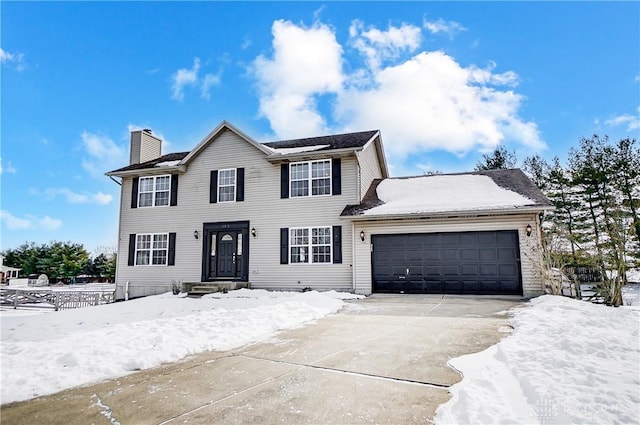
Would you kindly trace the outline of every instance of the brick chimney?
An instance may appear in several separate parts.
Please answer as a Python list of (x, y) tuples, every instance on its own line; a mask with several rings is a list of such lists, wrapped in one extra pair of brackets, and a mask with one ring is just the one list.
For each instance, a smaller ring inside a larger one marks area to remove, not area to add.
[(159, 138), (153, 135), (151, 129), (144, 129), (142, 130), (136, 130), (131, 132), (130, 161), (130, 165), (137, 164), (152, 160), (161, 157), (162, 140)]

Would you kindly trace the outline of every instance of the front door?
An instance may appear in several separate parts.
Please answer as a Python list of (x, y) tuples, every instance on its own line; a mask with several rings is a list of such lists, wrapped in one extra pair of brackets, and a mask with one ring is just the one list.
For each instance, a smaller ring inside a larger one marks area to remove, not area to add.
[(203, 228), (204, 239), (203, 246), (202, 281), (233, 280), (248, 281), (248, 246), (249, 222), (222, 222), (220, 223), (204, 223)]
[(225, 232), (219, 232), (220, 240), (218, 245), (217, 272), (217, 277), (235, 277), (236, 271), (236, 237), (235, 233)]

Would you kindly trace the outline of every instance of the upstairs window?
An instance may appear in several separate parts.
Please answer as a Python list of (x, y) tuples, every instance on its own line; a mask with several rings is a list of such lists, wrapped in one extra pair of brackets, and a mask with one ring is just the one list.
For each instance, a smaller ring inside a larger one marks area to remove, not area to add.
[(209, 203), (227, 203), (240, 202), (244, 201), (244, 168), (231, 168), (229, 169), (212, 170), (210, 174)]
[(331, 175), (332, 165), (331, 160), (322, 160), (318, 161), (314, 161), (290, 164), (290, 196), (295, 197), (314, 196), (331, 195)]
[(223, 170), (218, 170), (218, 202), (235, 202), (236, 174), (236, 169), (227, 169)]
[(171, 184), (171, 175), (162, 175), (164, 176), (146, 177), (141, 177), (139, 180), (138, 195), (138, 207), (168, 206), (169, 204)]

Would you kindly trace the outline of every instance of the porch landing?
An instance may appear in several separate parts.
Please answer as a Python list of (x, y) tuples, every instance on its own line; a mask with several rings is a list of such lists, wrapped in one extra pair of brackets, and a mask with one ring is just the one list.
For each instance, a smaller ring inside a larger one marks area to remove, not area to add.
[(190, 295), (201, 295), (219, 292), (224, 292), (244, 288), (250, 288), (250, 282), (226, 281), (220, 281), (216, 282), (182, 282), (182, 291), (186, 292)]

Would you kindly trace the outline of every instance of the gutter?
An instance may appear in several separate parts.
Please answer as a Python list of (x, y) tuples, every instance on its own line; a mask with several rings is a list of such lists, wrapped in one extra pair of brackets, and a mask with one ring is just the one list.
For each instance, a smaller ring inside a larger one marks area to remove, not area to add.
[(177, 166), (156, 167), (133, 169), (135, 170), (115, 171), (105, 173), (105, 175), (110, 177), (114, 176), (119, 177), (132, 177), (144, 175), (152, 175), (171, 174), (172, 172), (185, 173), (188, 168), (184, 165), (175, 165)]
[(409, 213), (367, 215), (363, 214), (351, 216), (340, 216), (339, 218), (343, 220), (349, 220), (353, 222), (370, 221), (395, 220), (423, 219), (438, 218), (478, 217), (482, 216), (509, 215), (516, 215), (524, 213), (537, 213), (556, 209), (552, 206), (538, 206), (536, 207), (526, 207), (515, 209), (494, 209), (480, 210), (458, 211), (429, 212), (425, 213)]

